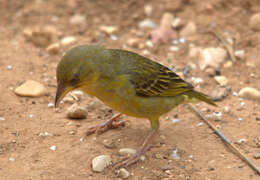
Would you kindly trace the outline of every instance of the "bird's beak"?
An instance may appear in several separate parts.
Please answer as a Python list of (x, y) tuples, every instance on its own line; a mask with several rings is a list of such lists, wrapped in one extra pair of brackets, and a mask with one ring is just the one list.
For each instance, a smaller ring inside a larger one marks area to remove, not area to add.
[(72, 88), (66, 87), (65, 88), (62, 84), (58, 83), (58, 85), (56, 93), (55, 104), (55, 108), (57, 108), (60, 102), (66, 94), (72, 90)]

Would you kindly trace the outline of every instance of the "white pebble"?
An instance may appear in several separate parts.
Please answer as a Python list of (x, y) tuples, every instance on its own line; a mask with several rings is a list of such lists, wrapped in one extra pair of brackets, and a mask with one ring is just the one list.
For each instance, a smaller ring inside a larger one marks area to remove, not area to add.
[(118, 172), (118, 176), (123, 179), (127, 179), (130, 175), (130, 173), (124, 168), (120, 168), (120, 170)]
[(119, 39), (118, 38), (116, 35), (112, 35), (110, 36), (111, 40), (115, 41)]
[(242, 88), (239, 92), (238, 94), (239, 96), (240, 97), (253, 100), (257, 100), (260, 101), (260, 91), (257, 90), (257, 89), (250, 87), (244, 87), (246, 88)]
[(173, 120), (172, 118), (172, 123), (177, 123), (181, 121), (182, 120), (174, 118)]
[(34, 115), (33, 114), (29, 114), (29, 118), (33, 118)]
[(92, 165), (93, 171), (100, 172), (101, 172), (108, 166), (112, 163), (112, 160), (110, 156), (108, 155), (102, 155), (95, 157), (92, 161)]
[(184, 44), (186, 41), (187, 40), (183, 37), (184, 38), (180, 38), (179, 41), (180, 43)]
[(122, 155), (134, 155), (136, 152), (136, 150), (131, 148), (122, 148), (119, 150), (119, 154)]
[(50, 147), (50, 150), (55, 151), (56, 149), (56, 145), (55, 147), (54, 145)]
[(9, 70), (13, 69), (12, 68), (12, 65), (8, 65), (7, 68)]
[(177, 46), (172, 46), (168, 49), (171, 51), (175, 52), (179, 51), (179, 47)]
[(13, 161), (11, 162), (15, 161), (15, 158), (11, 157), (10, 156), (9, 161)]
[(55, 106), (54, 105), (53, 103), (48, 103), (48, 107), (50, 108)]
[(0, 121), (4, 121), (6, 119), (4, 117), (0, 117)]
[(203, 125), (205, 123), (201, 122), (197, 124), (197, 127), (199, 127)]

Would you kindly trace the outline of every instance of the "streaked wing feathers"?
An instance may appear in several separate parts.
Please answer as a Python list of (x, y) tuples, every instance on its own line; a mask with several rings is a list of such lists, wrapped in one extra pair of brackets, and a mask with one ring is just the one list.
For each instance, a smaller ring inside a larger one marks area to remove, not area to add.
[(166, 67), (163, 66), (155, 62), (151, 61), (141, 61), (142, 65), (141, 63), (136, 69), (134, 69), (134, 77), (131, 82), (135, 86), (136, 90), (136, 94), (139, 96), (149, 97), (150, 96), (175, 96), (180, 94), (191, 89), (193, 89), (193, 86), (183, 80), (176, 74)]

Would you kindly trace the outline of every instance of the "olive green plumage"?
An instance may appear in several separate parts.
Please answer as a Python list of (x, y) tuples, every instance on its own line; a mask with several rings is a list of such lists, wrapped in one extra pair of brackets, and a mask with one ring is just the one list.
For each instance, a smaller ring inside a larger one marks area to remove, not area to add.
[(78, 88), (89, 94), (98, 98), (107, 105), (124, 114), (137, 117), (146, 118), (150, 120), (153, 129), (157, 129), (159, 125), (158, 119), (162, 114), (166, 113), (181, 103), (188, 102), (195, 100), (200, 100), (212, 105), (216, 105), (208, 96), (199, 92), (195, 91), (192, 85), (186, 82), (168, 68), (156, 62), (132, 52), (116, 49), (106, 49), (101, 46), (82, 45), (74, 48), (69, 51), (64, 55), (57, 68), (57, 74), (58, 88), (56, 98), (56, 106), (66, 93), (74, 89)]

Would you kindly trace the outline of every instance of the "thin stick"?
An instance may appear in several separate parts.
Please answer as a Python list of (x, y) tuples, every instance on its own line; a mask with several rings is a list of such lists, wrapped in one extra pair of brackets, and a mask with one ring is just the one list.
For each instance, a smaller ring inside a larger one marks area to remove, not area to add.
[(214, 130), (214, 131), (225, 143), (231, 147), (234, 152), (243, 160), (254, 170), (260, 175), (260, 169), (245, 155), (236, 147), (234, 145), (228, 138), (224, 136), (224, 134), (211, 123), (196, 109), (193, 105), (189, 104), (188, 103), (189, 108), (193, 111), (194, 111), (197, 116), (205, 122), (206, 122), (209, 127)]
[(217, 39), (221, 42), (222, 42), (228, 53), (230, 57), (233, 62), (236, 62), (236, 58), (234, 54), (234, 49), (232, 45), (228, 42), (220, 32), (215, 29), (212, 29), (207, 32), (210, 33), (217, 37)]

